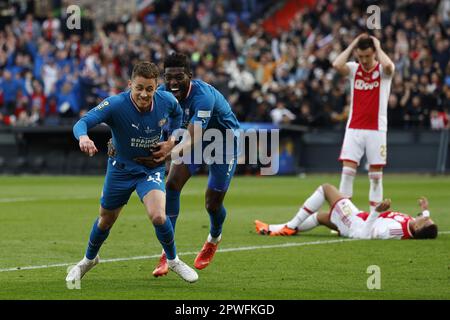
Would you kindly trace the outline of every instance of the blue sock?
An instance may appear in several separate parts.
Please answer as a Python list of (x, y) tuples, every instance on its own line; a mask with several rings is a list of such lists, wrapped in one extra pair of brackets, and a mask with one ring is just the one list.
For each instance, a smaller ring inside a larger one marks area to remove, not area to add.
[(180, 206), (180, 193), (181, 192), (170, 189), (166, 189), (166, 214), (168, 218), (169, 218), (173, 228), (174, 232), (175, 232), (175, 227), (177, 219), (179, 214)]
[(99, 218), (97, 218), (93, 226), (91, 231), (88, 245), (85, 256), (89, 259), (91, 260), (95, 258), (96, 257), (101, 246), (108, 236), (111, 229), (103, 230), (98, 227), (98, 222)]
[(154, 225), (155, 231), (156, 231), (156, 235), (164, 250), (168, 259), (171, 260), (175, 259), (176, 255), (176, 250), (174, 238), (174, 232), (171, 223), (169, 219), (166, 219), (165, 223), (160, 225)]
[(210, 218), (210, 232), (211, 236), (215, 238), (219, 236), (222, 232), (222, 226), (224, 222), (226, 215), (226, 210), (222, 204), (220, 208), (217, 212), (208, 211)]

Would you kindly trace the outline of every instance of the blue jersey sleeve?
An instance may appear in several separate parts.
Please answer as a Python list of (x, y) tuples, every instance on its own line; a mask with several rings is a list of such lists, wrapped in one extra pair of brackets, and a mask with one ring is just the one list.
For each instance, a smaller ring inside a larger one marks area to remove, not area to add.
[(111, 114), (114, 107), (113, 99), (108, 98), (87, 113), (74, 125), (73, 129), (73, 133), (76, 139), (79, 140), (79, 137), (83, 135), (87, 135), (87, 131), (95, 126), (103, 122), (110, 124), (112, 119)]
[(194, 113), (191, 118), (190, 123), (201, 122), (203, 130), (207, 127), (212, 115), (214, 106), (214, 96), (209, 94), (204, 94), (197, 96), (193, 102), (193, 108)]

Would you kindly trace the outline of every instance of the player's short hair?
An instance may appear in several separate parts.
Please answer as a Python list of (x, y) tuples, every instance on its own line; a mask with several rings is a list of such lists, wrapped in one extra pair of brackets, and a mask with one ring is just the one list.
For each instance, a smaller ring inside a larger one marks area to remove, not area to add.
[(360, 38), (357, 43), (357, 49), (364, 50), (368, 49), (369, 48), (373, 48), (371, 49), (375, 50), (375, 46), (372, 38), (367, 37), (365, 38)]
[(147, 79), (157, 79), (159, 75), (159, 70), (157, 66), (153, 63), (147, 61), (143, 61), (135, 64), (132, 71), (131, 78), (132, 79), (133, 79), (138, 76), (140, 76)]
[(414, 233), (414, 239), (433, 239), (437, 238), (438, 232), (438, 228), (436, 224), (430, 224), (430, 225), (422, 227)]
[(189, 57), (187, 55), (180, 53), (174, 52), (166, 57), (164, 61), (164, 69), (173, 67), (177, 68), (182, 67), (180, 68), (184, 68), (187, 73), (191, 73), (191, 65)]

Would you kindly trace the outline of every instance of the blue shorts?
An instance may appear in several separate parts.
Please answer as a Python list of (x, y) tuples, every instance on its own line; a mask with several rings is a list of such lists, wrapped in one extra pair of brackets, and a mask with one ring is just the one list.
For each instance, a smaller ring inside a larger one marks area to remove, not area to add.
[[(230, 184), (232, 178), (235, 172), (237, 160), (235, 156), (230, 160), (226, 161), (222, 164), (215, 164), (215, 163), (208, 165), (209, 172), (208, 179), (208, 188), (218, 192), (226, 192)], [(188, 167), (191, 175), (195, 175), (203, 164), (189, 164)]]
[(143, 199), (147, 193), (153, 190), (160, 190), (165, 192), (165, 170), (164, 166), (151, 170), (144, 170), (140, 172), (130, 172), (122, 164), (109, 157), (108, 161), (107, 170), (101, 200), (101, 206), (108, 210), (116, 209), (126, 204), (135, 189), (141, 201), (143, 201)]

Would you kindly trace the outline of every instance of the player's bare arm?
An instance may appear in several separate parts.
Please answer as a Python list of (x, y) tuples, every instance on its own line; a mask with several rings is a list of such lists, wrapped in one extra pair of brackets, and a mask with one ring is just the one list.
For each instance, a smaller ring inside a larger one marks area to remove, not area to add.
[(95, 155), (98, 151), (98, 150), (96, 147), (94, 142), (90, 139), (88, 135), (83, 135), (79, 137), (79, 144), (80, 150), (84, 153), (85, 153), (91, 157)]
[(386, 53), (382, 50), (380, 42), (376, 37), (371, 36), (372, 40), (373, 40), (376, 51), (377, 57), (381, 65), (383, 66), (383, 70), (385, 74), (389, 75), (389, 76), (393, 74), (395, 70), (395, 66), (391, 59), (388, 57)]
[(359, 36), (355, 38), (349, 46), (341, 53), (338, 56), (333, 63), (333, 68), (334, 68), (343, 76), (347, 76), (350, 72), (350, 70), (346, 63), (356, 46), (358, 41), (361, 37), (365, 37), (368, 35), (364, 34), (360, 34)]

